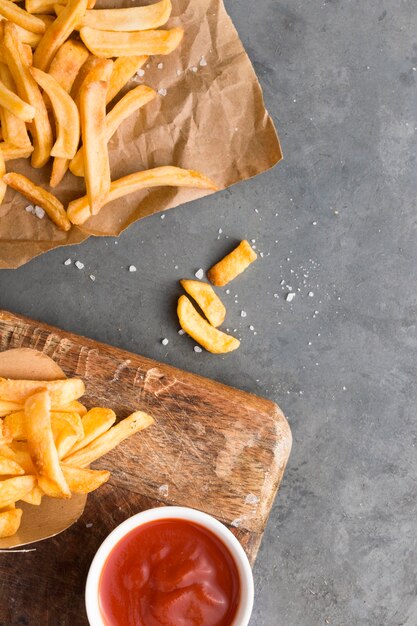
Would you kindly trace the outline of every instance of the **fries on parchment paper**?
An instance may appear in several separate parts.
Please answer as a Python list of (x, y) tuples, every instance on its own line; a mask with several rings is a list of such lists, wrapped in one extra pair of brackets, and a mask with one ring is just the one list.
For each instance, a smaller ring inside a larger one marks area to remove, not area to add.
[(20, 501), (39, 506), (44, 495), (59, 498), (70, 498), (72, 493), (90, 493), (107, 481), (110, 475), (107, 470), (92, 470), (88, 468), (91, 463), (107, 453), (129, 436), (151, 425), (154, 418), (139, 410), (115, 425), (116, 415), (112, 410), (104, 408), (94, 408), (88, 411), (79, 401), (84, 392), (84, 383), (79, 379), (65, 379), (53, 381), (36, 381), (0, 379), (0, 414), (4, 416), (0, 421), (0, 538), (11, 536), (19, 529), (22, 511), (16, 504)]
[[(3, 140), (0, 144), (0, 177), (3, 183), (0, 189), (0, 201), (8, 185), (42, 208), (59, 229), (66, 231), (74, 224), (80, 225), (113, 199), (137, 190), (159, 185), (182, 186), (216, 190), (216, 184), (197, 172), (173, 167), (163, 167), (133, 174), (112, 182), (108, 154), (108, 142), (121, 123), (158, 95), (154, 90), (144, 85), (131, 90), (108, 112), (106, 107), (147, 60), (150, 55), (167, 55), (178, 47), (183, 37), (183, 28), (160, 29), (171, 15), (171, 0), (160, 0), (149, 6), (113, 9), (94, 9), (95, 0), (25, 0), (25, 9), (10, 0), (0, 0), (0, 117)], [(34, 168), (41, 168), (52, 158), (50, 186), (56, 187), (69, 169), (74, 174), (85, 178), (87, 196), (69, 203), (68, 218), (60, 201), (49, 192), (34, 184), (29, 178), (9, 172), (11, 160), (29, 157)]]

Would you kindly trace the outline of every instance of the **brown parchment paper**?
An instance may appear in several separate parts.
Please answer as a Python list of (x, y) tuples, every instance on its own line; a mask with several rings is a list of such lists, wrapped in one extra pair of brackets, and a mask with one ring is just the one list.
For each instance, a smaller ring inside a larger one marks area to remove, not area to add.
[[(163, 165), (172, 165), (199, 170), (211, 178), (222, 188), (253, 176), (271, 167), (282, 158), (279, 141), (272, 121), (264, 107), (261, 89), (249, 59), (221, 0), (173, 0), (172, 15), (166, 27), (181, 25), (186, 32), (179, 48), (170, 55), (151, 57), (144, 67), (145, 76), (131, 80), (127, 88), (143, 83), (157, 89), (166, 89), (166, 96), (159, 96), (123, 123), (109, 143), (112, 180), (136, 171)], [(110, 203), (80, 228), (73, 227), (69, 233), (60, 232), (47, 218), (40, 220), (23, 209), (29, 203), (10, 188), (0, 211), (0, 268), (18, 267), (37, 255), (59, 246), (79, 243), (91, 235), (118, 235), (136, 220), (206, 195), (207, 191), (164, 187), (141, 191)], [(64, 203), (84, 193), (84, 180), (67, 173), (56, 194)], [(8, 162), (8, 171), (20, 171), (48, 189), (50, 165), (41, 170), (33, 170), (26, 160)], [(95, 6), (127, 6), (123, 3), (106, 1)], [(163, 62), (163, 69), (156, 67)]]

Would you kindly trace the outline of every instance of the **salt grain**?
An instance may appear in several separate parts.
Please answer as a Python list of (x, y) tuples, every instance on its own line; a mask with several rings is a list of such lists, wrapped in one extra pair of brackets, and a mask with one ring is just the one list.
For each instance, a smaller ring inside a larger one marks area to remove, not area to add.
[(176, 71), (177, 76), (180, 76), (182, 73), (182, 71), (178, 69)]
[(201, 280), (203, 278), (204, 274), (202, 267), (195, 272), (195, 277)]
[(194, 66), (190, 68), (192, 72), (196, 73), (198, 70), (199, 69), (195, 66)]
[(158, 489), (159, 494), (163, 497), (168, 497), (169, 487), (167, 484), (162, 484), (164, 485), (160, 485)]
[(252, 325), (250, 325), (249, 328), (251, 331), (254, 331), (254, 326)]
[(256, 505), (259, 501), (259, 499), (255, 494), (249, 493), (245, 498), (245, 504)]
[(291, 302), (295, 297), (296, 294), (293, 292), (291, 292), (286, 295), (286, 300), (287, 302)]
[(242, 310), (240, 314), (241, 317), (244, 318), (248, 315), (247, 314), (246, 311)]
[(207, 62), (204, 56), (202, 56), (199, 63), (200, 66), (203, 67), (207, 66)]
[(160, 217), (161, 220), (165, 219), (165, 214), (162, 214)]
[(72, 262), (70, 258), (68, 258), (64, 263), (65, 266), (67, 266), (71, 264)]
[(75, 263), (75, 266), (80, 270), (84, 268), (84, 264), (81, 262), (77, 260)]
[(161, 88), (158, 90), (158, 94), (164, 97), (165, 96), (167, 95), (167, 90), (165, 88)]
[(145, 71), (143, 69), (139, 69), (136, 74), (137, 74), (138, 77), (143, 77), (145, 75)]
[(137, 270), (136, 266), (132, 265), (130, 265), (128, 269), (129, 272), (136, 272)]
[(182, 336), (183, 334), (184, 336), (185, 332), (183, 329), (179, 329), (178, 332), (178, 334)]
[(309, 297), (313, 297), (314, 296), (314, 292), (310, 291), (308, 294)]
[(34, 213), (34, 209), (35, 210), (33, 205), (29, 205), (25, 207), (25, 211), (29, 213)]
[(169, 340), (167, 338), (163, 338), (161, 341), (162, 345), (166, 346), (167, 344), (168, 346)]
[(95, 275), (90, 274), (89, 277), (93, 282), (97, 279), (96, 278)]
[(201, 347), (196, 345), (195, 347), (194, 345), (194, 352), (199, 353), (203, 352), (202, 351), (202, 348)]
[(162, 62), (161, 62), (157, 64), (157, 68), (160, 70), (163, 69), (164, 66)]

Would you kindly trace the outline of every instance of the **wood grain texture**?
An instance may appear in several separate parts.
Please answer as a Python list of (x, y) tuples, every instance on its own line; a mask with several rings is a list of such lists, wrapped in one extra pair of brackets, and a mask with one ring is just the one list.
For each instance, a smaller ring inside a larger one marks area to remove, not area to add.
[(37, 551), (20, 554), (0, 554), (0, 624), (86, 625), (83, 593), (86, 576), (91, 559), (104, 537), (120, 522), (143, 509), (167, 504), (191, 506), (213, 515), (226, 524), (240, 540), (253, 564), (275, 495), (280, 483), (291, 448), (291, 434), (286, 420), (278, 406), (269, 401), (125, 351), (89, 340), (10, 313), (0, 311), (0, 351), (20, 347), (34, 348), (47, 354), (70, 376), (81, 376), (86, 384), (85, 403), (89, 406), (110, 406), (122, 418), (138, 407), (155, 416), (155, 425), (126, 441), (93, 466), (111, 470), (112, 477), (109, 483), (89, 496), (85, 513), (75, 525), (57, 537), (34, 545)]

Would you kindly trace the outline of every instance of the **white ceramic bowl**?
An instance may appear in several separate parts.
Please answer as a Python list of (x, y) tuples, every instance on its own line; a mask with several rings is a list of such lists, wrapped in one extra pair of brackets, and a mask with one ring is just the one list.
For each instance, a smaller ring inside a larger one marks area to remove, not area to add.
[(156, 508), (144, 511), (129, 518), (112, 531), (100, 546), (91, 564), (86, 583), (85, 600), (88, 619), (91, 626), (106, 626), (101, 614), (99, 603), (99, 586), (100, 576), (108, 556), (117, 543), (132, 530), (143, 524), (162, 519), (179, 519), (194, 522), (206, 528), (223, 541), (233, 557), (237, 567), (240, 579), (240, 600), (237, 613), (235, 618), (230, 626), (247, 626), (252, 612), (254, 595), (253, 574), (245, 552), (237, 539), (224, 525), (210, 515), (191, 508), (173, 506)]

